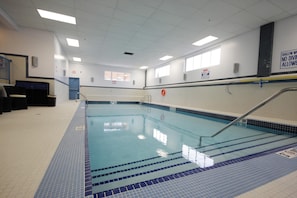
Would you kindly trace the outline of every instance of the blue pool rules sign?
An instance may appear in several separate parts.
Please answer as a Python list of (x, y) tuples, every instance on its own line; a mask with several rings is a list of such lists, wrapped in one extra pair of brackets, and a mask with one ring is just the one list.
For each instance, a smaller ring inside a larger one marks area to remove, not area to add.
[(297, 49), (293, 49), (295, 50), (283, 51), (281, 52), (281, 56), (280, 69), (286, 69), (293, 68), (297, 67)]

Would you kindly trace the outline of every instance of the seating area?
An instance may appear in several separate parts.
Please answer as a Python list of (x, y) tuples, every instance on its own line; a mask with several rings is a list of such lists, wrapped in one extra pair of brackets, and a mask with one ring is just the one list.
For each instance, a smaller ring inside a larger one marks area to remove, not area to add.
[(29, 105), (30, 106), (55, 106), (56, 102), (56, 97), (52, 95), (49, 95), (49, 83), (43, 82), (21, 81), (16, 81), (15, 85), (4, 84), (0, 84), (0, 115), (4, 112), (9, 112), (13, 110), (27, 109)]

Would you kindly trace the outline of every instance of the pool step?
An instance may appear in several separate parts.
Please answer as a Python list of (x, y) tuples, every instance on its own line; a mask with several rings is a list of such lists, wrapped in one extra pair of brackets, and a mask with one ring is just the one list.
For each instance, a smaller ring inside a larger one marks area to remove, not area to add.
[(204, 153), (215, 159), (216, 163), (245, 156), (250, 155), (264, 151), (290, 144), (296, 142), (296, 137), (291, 136), (279, 135), (267, 135), (269, 136), (259, 138), (257, 139), (240, 142), (233, 143), (226, 145), (221, 145), (214, 148), (209, 147), (205, 147), (199, 150)]
[(150, 160), (143, 162), (129, 164), (118, 167), (105, 169), (100, 171), (92, 171), (92, 180), (93, 188), (101, 191), (109, 189), (119, 185), (124, 185), (131, 184), (161, 177), (195, 168), (199, 167), (193, 164), (181, 156), (181, 152), (176, 153), (178, 154), (170, 155), (166, 158), (161, 158), (161, 157)]
[[(133, 184), (142, 183), (145, 181), (154, 181), (158, 182), (158, 178), (162, 178), (171, 177), (172, 175), (199, 167), (196, 163), (191, 163), (192, 160), (183, 156), (183, 151), (171, 153), (166, 157), (162, 157), (158, 156), (142, 160), (119, 165), (100, 169), (92, 170), (92, 176), (93, 192), (100, 192), (117, 188), (120, 186), (125, 186)], [(296, 138), (283, 135), (267, 134), (261, 135), (256, 135), (244, 138), (240, 138), (201, 146), (194, 148), (197, 152), (210, 157), (216, 163), (249, 155), (286, 145), (296, 142)]]

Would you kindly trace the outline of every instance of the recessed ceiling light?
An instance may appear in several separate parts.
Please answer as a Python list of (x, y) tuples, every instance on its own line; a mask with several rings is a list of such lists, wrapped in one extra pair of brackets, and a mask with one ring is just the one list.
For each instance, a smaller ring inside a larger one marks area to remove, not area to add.
[(66, 15), (53, 12), (40, 9), (37, 9), (38, 12), (41, 17), (44, 18), (57, 21), (62, 22), (73, 24), (76, 24), (76, 18), (71, 16)]
[(80, 62), (81, 62), (81, 58), (77, 57), (73, 57), (73, 61)]
[(59, 60), (64, 60), (65, 58), (65, 57), (61, 55), (55, 54), (54, 57), (54, 59)]
[(200, 40), (193, 43), (192, 45), (199, 46), (201, 46), (213, 41), (219, 38), (210, 35)]
[(75, 39), (67, 38), (66, 37), (67, 43), (68, 45), (74, 47), (79, 47), (79, 41)]
[(147, 66), (141, 66), (140, 69), (147, 69), (149, 67)]
[(160, 58), (160, 60), (164, 60), (162, 61), (168, 60), (174, 57), (172, 56), (167, 55), (165, 56)]

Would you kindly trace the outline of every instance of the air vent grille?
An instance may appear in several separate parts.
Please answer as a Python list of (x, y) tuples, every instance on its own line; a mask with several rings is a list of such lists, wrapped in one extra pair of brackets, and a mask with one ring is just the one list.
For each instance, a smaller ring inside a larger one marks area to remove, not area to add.
[(135, 54), (131, 52), (130, 52), (124, 52), (125, 55), (130, 55), (131, 56)]

